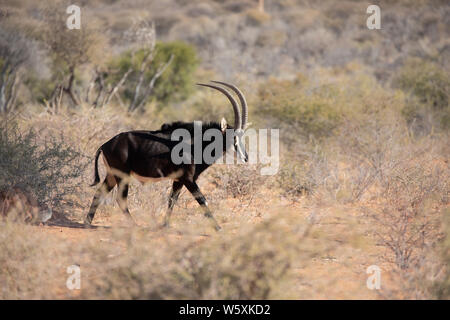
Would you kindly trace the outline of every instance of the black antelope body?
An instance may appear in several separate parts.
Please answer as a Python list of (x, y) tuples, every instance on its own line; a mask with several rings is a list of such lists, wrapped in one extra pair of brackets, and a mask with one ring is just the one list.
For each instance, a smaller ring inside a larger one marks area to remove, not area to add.
[[(133, 176), (142, 182), (155, 181), (166, 179), (173, 179), (173, 184), (169, 199), (167, 212), (165, 217), (164, 226), (168, 226), (171, 213), (180, 193), (181, 189), (185, 186), (205, 211), (205, 216), (209, 218), (217, 230), (221, 229), (208, 207), (207, 202), (196, 182), (201, 173), (211, 165), (203, 161), (194, 164), (194, 149), (192, 144), (190, 157), (192, 161), (188, 163), (175, 164), (172, 160), (171, 155), (172, 148), (179, 142), (170, 140), (174, 129), (186, 129), (193, 137), (194, 123), (176, 122), (168, 124), (163, 124), (160, 130), (154, 131), (132, 131), (120, 133), (101, 146), (97, 151), (95, 157), (95, 179), (93, 186), (100, 182), (98, 170), (98, 159), (101, 153), (108, 172), (101, 186), (97, 189), (90, 208), (85, 220), (85, 224), (91, 224), (102, 197), (117, 185), (119, 191), (117, 200), (123, 212), (130, 220), (134, 222), (128, 209), (127, 200), (129, 185), (128, 176)], [(248, 157), (242, 142), (242, 134), (247, 125), (248, 113), (245, 97), (239, 89), (233, 85), (224, 82), (212, 81), (223, 85), (234, 91), (239, 98), (242, 109), (242, 116), (238, 104), (229, 91), (222, 87), (210, 84), (199, 84), (219, 91), (225, 95), (231, 103), (234, 111), (234, 127), (230, 127), (223, 118), (221, 123), (213, 122), (202, 124), (202, 132), (211, 129), (219, 129), (223, 136), (223, 146), (222, 153), (213, 155), (215, 160), (219, 159), (228, 149), (233, 148), (242, 160), (248, 162)], [(225, 137), (227, 129), (232, 129), (238, 133), (231, 141)], [(208, 144), (202, 143), (203, 150)]]

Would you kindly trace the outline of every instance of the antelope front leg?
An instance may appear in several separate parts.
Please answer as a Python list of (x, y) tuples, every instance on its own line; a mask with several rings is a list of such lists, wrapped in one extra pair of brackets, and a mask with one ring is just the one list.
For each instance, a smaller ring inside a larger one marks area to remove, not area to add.
[(189, 181), (187, 181), (183, 183), (204, 210), (205, 211), (204, 215), (211, 220), (212, 223), (217, 232), (221, 229), (221, 228), (213, 216), (213, 215), (208, 206), (206, 199), (195, 182)]

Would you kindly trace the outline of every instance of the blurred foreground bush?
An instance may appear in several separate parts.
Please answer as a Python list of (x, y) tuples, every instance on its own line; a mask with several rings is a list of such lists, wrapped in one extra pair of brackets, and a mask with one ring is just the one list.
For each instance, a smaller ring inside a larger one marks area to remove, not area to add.
[(443, 221), (445, 237), (440, 248), (441, 257), (443, 266), (442, 278), (434, 284), (432, 292), (437, 299), (450, 299), (450, 211), (448, 208), (443, 216)]
[(113, 261), (107, 258), (107, 253), (93, 256), (96, 265), (102, 265), (101, 276), (96, 276), (84, 293), (88, 297), (120, 299), (267, 299), (286, 296), (285, 287), (292, 275), (291, 271), (295, 260), (302, 256), (305, 262), (319, 253), (320, 249), (309, 247), (310, 243), (306, 240), (309, 228), (280, 218), (270, 219), (236, 235), (216, 237), (207, 241), (190, 241), (180, 247), (170, 243), (169, 239), (156, 248), (149, 244), (148, 234), (135, 231), (130, 233), (119, 232), (115, 235), (130, 244), (128, 250)]

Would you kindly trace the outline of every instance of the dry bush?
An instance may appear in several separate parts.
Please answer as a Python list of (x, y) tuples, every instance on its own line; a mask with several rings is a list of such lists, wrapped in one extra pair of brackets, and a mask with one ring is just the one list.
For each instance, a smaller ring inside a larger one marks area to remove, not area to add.
[(321, 12), (318, 10), (310, 8), (303, 8), (297, 9), (290, 10), (285, 13), (283, 17), (284, 19), (289, 25), (294, 26), (298, 34), (302, 33), (307, 30), (316, 26), (317, 26), (317, 22), (323, 20), (323, 17), (321, 17)]
[(173, 13), (162, 15), (164, 14), (158, 15), (153, 17), (153, 21), (155, 22), (156, 31), (158, 35), (163, 37), (167, 35), (171, 31), (172, 27), (176, 25), (182, 18), (183, 17), (178, 14), (176, 14), (172, 12)]
[(381, 296), (386, 299), (448, 299), (450, 286), (449, 279), (450, 275), (449, 270), (449, 230), (448, 225), (449, 213), (448, 208), (442, 212), (439, 223), (440, 225), (439, 229), (442, 233), (439, 237), (427, 239), (427, 243), (421, 248), (416, 250), (414, 257), (410, 262), (408, 268), (402, 268), (395, 266), (391, 271), (392, 279), (394, 280), (394, 284), (381, 289)]
[(308, 30), (300, 36), (298, 40), (302, 45), (303, 52), (306, 54), (314, 55), (322, 55), (325, 51), (329, 49), (329, 44), (333, 42), (335, 38), (334, 34), (329, 31), (325, 28), (317, 28)]
[(16, 125), (6, 120), (1, 122), (0, 133), (0, 189), (6, 191), (18, 188), (30, 194), (41, 204), (56, 208), (61, 208), (76, 204), (69, 198), (80, 190), (76, 182), (86, 166), (86, 159), (75, 149), (65, 143), (64, 138), (47, 137), (44, 141), (38, 141), (35, 130), (20, 132)]
[(340, 34), (346, 27), (348, 22), (350, 21), (354, 23), (354, 18), (359, 16), (353, 13), (358, 12), (364, 12), (366, 8), (365, 8), (363, 4), (356, 3), (352, 1), (343, 1), (339, 3), (333, 2), (327, 4), (327, 8), (324, 10), (325, 22), (328, 28), (335, 32), (335, 33)]
[(250, 199), (258, 195), (259, 191), (264, 185), (268, 178), (268, 176), (264, 176), (260, 174), (260, 165), (253, 165), (247, 164), (245, 165), (231, 165), (219, 166), (213, 170), (212, 170), (210, 175), (214, 179), (213, 182), (216, 188), (220, 189), (222, 198), (225, 199), (230, 196), (242, 200), (246, 198)]
[[(203, 16), (199, 18), (189, 18), (185, 17), (172, 27), (167, 37), (168, 39), (180, 41), (181, 40), (196, 46), (197, 47), (202, 47), (207, 46), (207, 42), (211, 43), (210, 35), (215, 33), (215, 32), (219, 27), (218, 21), (214, 19), (208, 18), (207, 16)], [(198, 50), (200, 54), (203, 51)]]
[(0, 113), (4, 114), (13, 112), (16, 107), (16, 103), (19, 81), (22, 75), (22, 70), (26, 67), (32, 53), (30, 42), (22, 34), (15, 32), (13, 27), (3, 23), (0, 26)]
[(386, 176), (390, 170), (394, 168), (409, 155), (404, 152), (405, 145), (411, 145), (411, 141), (408, 138), (408, 132), (402, 121), (395, 121), (396, 115), (391, 115), (390, 121), (374, 118), (370, 118), (363, 122), (359, 122), (347, 121), (341, 128), (340, 137), (338, 141), (345, 163), (351, 165), (346, 169), (349, 179), (345, 183), (346, 185), (342, 195), (343, 200), (348, 201), (359, 201), (371, 188), (374, 185)]
[(206, 2), (202, 2), (204, 3), (197, 3), (192, 5), (188, 5), (185, 9), (185, 13), (188, 17), (197, 18), (204, 16), (211, 17), (209, 18), (214, 18), (217, 14), (218, 9), (217, 7), (213, 7), (213, 4)]
[(380, 244), (390, 250), (394, 257), (393, 262), (401, 269), (408, 269), (422, 257), (426, 249), (432, 247), (441, 237), (439, 225), (442, 205), (448, 204), (449, 180), (449, 168), (445, 165), (433, 164), (436, 159), (425, 159), (421, 161), (404, 163), (391, 171), (389, 175), (383, 177), (383, 191), (381, 195), (383, 201), (376, 213), (369, 215), (379, 227), (376, 234)]
[(271, 18), (269, 14), (265, 12), (261, 12), (260, 10), (255, 9), (251, 9), (246, 12), (247, 22), (250, 26), (260, 26), (270, 21)]
[(130, 299), (265, 299), (286, 297), (284, 289), (292, 275), (291, 269), (295, 262), (302, 258), (306, 261), (317, 254), (307, 244), (308, 230), (296, 223), (289, 223), (282, 217), (275, 219), (271, 219), (247, 230), (243, 230), (235, 236), (224, 235), (206, 241), (198, 240), (188, 241), (176, 247), (168, 238), (157, 246), (151, 246), (147, 235), (135, 231), (128, 234), (120, 234), (116, 236), (129, 238), (126, 252), (113, 259), (107, 259), (107, 253), (93, 256), (94, 266), (101, 265), (100, 274), (90, 281), (87, 288), (83, 292), (83, 297), (95, 298)]
[(250, 1), (244, 1), (241, 0), (237, 1), (228, 1), (224, 4), (224, 8), (229, 11), (234, 13), (238, 13), (243, 12), (249, 9), (254, 7), (254, 3), (248, 2)]
[(318, 144), (310, 143), (301, 144), (288, 158), (283, 161), (283, 165), (277, 177), (278, 184), (283, 191), (284, 195), (295, 201), (297, 201), (301, 196), (314, 194), (317, 195), (325, 191), (333, 195), (338, 188), (336, 179), (337, 173), (337, 169), (332, 160), (328, 158), (322, 147)]
[(6, 218), (10, 221), (14, 221), (31, 222), (38, 218), (39, 208), (38, 202), (34, 197), (17, 187), (13, 187), (3, 191), (0, 191), (0, 217)]
[(359, 65), (348, 65), (345, 69), (335, 68), (327, 70), (319, 70), (307, 78), (300, 75), (292, 81), (268, 80), (261, 88), (259, 92), (260, 99), (256, 122), (273, 127), (279, 127), (281, 140), (285, 145), (283, 165), (279, 181), (286, 194), (295, 198), (303, 193), (316, 191), (333, 199), (345, 202), (360, 200), (383, 173), (398, 163), (403, 157), (402, 146), (406, 143), (410, 144), (408, 137), (408, 131), (400, 116), (398, 101), (404, 98), (377, 85), (373, 78), (362, 73)]
[(63, 0), (54, 0), (42, 6), (39, 10), (39, 14), (42, 15), (42, 25), (33, 31), (34, 37), (42, 41), (49, 53), (52, 67), (52, 81), (54, 86), (53, 91), (50, 96), (45, 97), (47, 104), (57, 111), (61, 104), (62, 95), (66, 95), (74, 106), (78, 106), (82, 101), (78, 91), (79, 81), (79, 69), (90, 62), (101, 66), (105, 61), (105, 53), (110, 51), (105, 49), (107, 43), (106, 39), (102, 36), (100, 29), (96, 27), (93, 19), (85, 19), (82, 28), (73, 30), (66, 27), (67, 14), (61, 9), (69, 7), (70, 2)]
[(281, 47), (286, 42), (287, 38), (287, 36), (285, 32), (281, 30), (277, 30), (272, 28), (266, 28), (268, 29), (262, 31), (259, 35), (257, 39), (255, 45), (263, 47), (267, 46), (276, 47)]
[(438, 299), (450, 299), (450, 211), (447, 207), (443, 214), (443, 229), (445, 236), (438, 250), (439, 255), (442, 268), (439, 277), (437, 277), (436, 281), (432, 284), (431, 291), (434, 297)]

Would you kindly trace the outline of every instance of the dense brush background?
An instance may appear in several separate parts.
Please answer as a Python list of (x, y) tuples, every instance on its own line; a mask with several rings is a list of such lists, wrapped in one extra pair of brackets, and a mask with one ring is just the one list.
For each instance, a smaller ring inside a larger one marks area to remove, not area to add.
[[(0, 222), (0, 299), (78, 298), (190, 299), (399, 299), (450, 299), (449, 141), (450, 113), (450, 4), (446, 1), (397, 0), (376, 2), (381, 8), (381, 31), (366, 28), (368, 1), (266, 0), (261, 11), (256, 0), (196, 1), (178, 0), (80, 0), (82, 30), (65, 29), (67, 1), (0, 0), (0, 194), (16, 188), (34, 196), (41, 206), (53, 207), (53, 218), (45, 225), (21, 224), (11, 213)], [(93, 157), (98, 146), (119, 132), (134, 129), (158, 129), (162, 123), (178, 120), (219, 121), (224, 116), (232, 123), (232, 110), (223, 96), (194, 85), (212, 79), (235, 82), (246, 94), (253, 128), (280, 128), (280, 169), (275, 176), (260, 176), (260, 165), (213, 166), (198, 181), (224, 231), (217, 233), (209, 228), (192, 196), (184, 191), (173, 213), (173, 226), (167, 230), (158, 229), (166, 209), (170, 182), (131, 186), (130, 209), (140, 226), (128, 229), (112, 194), (101, 204), (94, 221), (98, 229), (86, 229), (81, 225), (93, 195)], [(149, 86), (152, 78), (168, 61), (172, 60), (147, 95), (141, 95), (137, 105), (133, 101), (142, 65), (144, 86)], [(381, 290), (372, 291), (366, 287), (366, 268), (377, 264), (382, 270)], [(67, 266), (81, 265), (81, 290), (66, 289)], [(144, 64), (153, 42), (155, 49), (153, 59)], [(106, 98), (128, 71), (122, 86)]]

